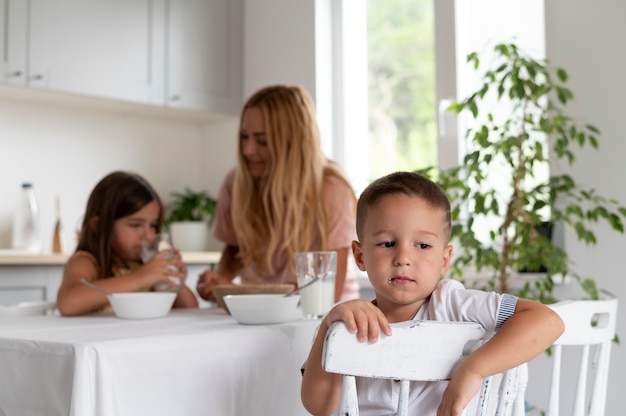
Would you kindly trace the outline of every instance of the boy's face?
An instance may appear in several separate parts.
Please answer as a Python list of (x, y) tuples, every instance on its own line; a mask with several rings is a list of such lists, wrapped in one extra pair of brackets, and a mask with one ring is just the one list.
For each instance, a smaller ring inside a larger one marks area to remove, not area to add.
[(445, 235), (445, 218), (443, 210), (431, 207), (422, 199), (401, 194), (387, 195), (370, 208), (364, 224), (361, 241), (352, 244), (354, 256), (359, 269), (367, 272), (372, 285), (376, 293), (378, 304), (404, 305), (415, 304), (419, 307), (430, 295), (440, 279), (448, 270), (453, 249), (447, 242)]

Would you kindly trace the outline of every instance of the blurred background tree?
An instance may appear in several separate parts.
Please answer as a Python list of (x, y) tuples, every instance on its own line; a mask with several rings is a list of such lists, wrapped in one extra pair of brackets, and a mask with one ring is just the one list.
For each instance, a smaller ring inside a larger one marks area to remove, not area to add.
[(369, 180), (374, 179), (395, 170), (411, 170), (437, 164), (437, 142), (435, 73), (434, 5), (432, 0), (368, 0), (368, 59), (370, 154), (369, 167)]

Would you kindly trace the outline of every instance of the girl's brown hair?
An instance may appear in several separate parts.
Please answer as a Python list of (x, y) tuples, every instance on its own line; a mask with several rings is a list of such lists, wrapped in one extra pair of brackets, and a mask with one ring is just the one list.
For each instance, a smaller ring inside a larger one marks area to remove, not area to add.
[(232, 217), (239, 244), (240, 255), (244, 264), (253, 264), (260, 270), (273, 272), (272, 257), (274, 252), (284, 252), (290, 259), (298, 251), (313, 250), (312, 243), (317, 237), (322, 245), (314, 249), (326, 249), (328, 225), (323, 190), (325, 177), (334, 175), (349, 183), (339, 166), (325, 157), (321, 149), (320, 136), (313, 103), (306, 90), (299, 86), (277, 85), (261, 89), (248, 99), (243, 108), (241, 122), (246, 109), (257, 108), (263, 115), (267, 144), (271, 158), (269, 171), (266, 177), (258, 180), (252, 177), (243, 156), (240, 142), (233, 194)]
[(156, 200), (160, 207), (156, 232), (160, 232), (164, 219), (163, 204), (153, 187), (141, 176), (135, 173), (116, 171), (109, 174), (99, 181), (90, 194), (82, 224), (76, 251), (86, 251), (94, 255), (100, 266), (100, 278), (113, 276), (113, 266), (125, 266), (125, 261), (117, 257), (113, 251), (111, 241), (114, 222), (119, 219), (135, 213), (151, 202)]

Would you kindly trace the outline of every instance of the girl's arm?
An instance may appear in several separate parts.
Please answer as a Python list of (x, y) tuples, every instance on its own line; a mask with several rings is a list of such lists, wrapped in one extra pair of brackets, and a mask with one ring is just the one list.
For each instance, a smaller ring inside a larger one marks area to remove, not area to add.
[(525, 299), (518, 299), (514, 314), (509, 318), (498, 332), (486, 343), (466, 358), (457, 370), (444, 393), (437, 415), (449, 415), (458, 414), (469, 402), (479, 389), (483, 378), (508, 370), (531, 360), (551, 346), (564, 331), (564, 325), (558, 314), (548, 307), (538, 302)]
[(57, 295), (57, 306), (61, 314), (67, 316), (75, 316), (97, 311), (109, 303), (106, 295), (86, 286), (81, 283), (81, 279), (85, 279), (107, 291), (113, 293), (144, 291), (150, 290), (158, 282), (170, 282), (167, 275), (174, 275), (184, 280), (187, 271), (172, 271), (168, 266), (173, 265), (177, 262), (176, 258), (167, 257), (171, 255), (167, 251), (158, 253), (146, 264), (129, 274), (122, 276), (110, 277), (103, 279), (99, 279), (97, 268), (91, 259), (85, 256), (74, 256), (69, 259), (64, 269), (62, 282)]
[(198, 308), (198, 301), (196, 297), (189, 287), (184, 285), (179, 291), (177, 295), (176, 299), (173, 305), (174, 308)]

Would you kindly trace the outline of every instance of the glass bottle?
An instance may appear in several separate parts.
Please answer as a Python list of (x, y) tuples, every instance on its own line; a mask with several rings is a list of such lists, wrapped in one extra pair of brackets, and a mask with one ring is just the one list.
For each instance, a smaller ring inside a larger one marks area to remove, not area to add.
[(14, 249), (37, 253), (41, 253), (42, 249), (42, 243), (40, 231), (40, 224), (39, 211), (36, 197), (32, 183), (26, 182), (22, 184), (21, 191), (14, 216), (12, 243)]

